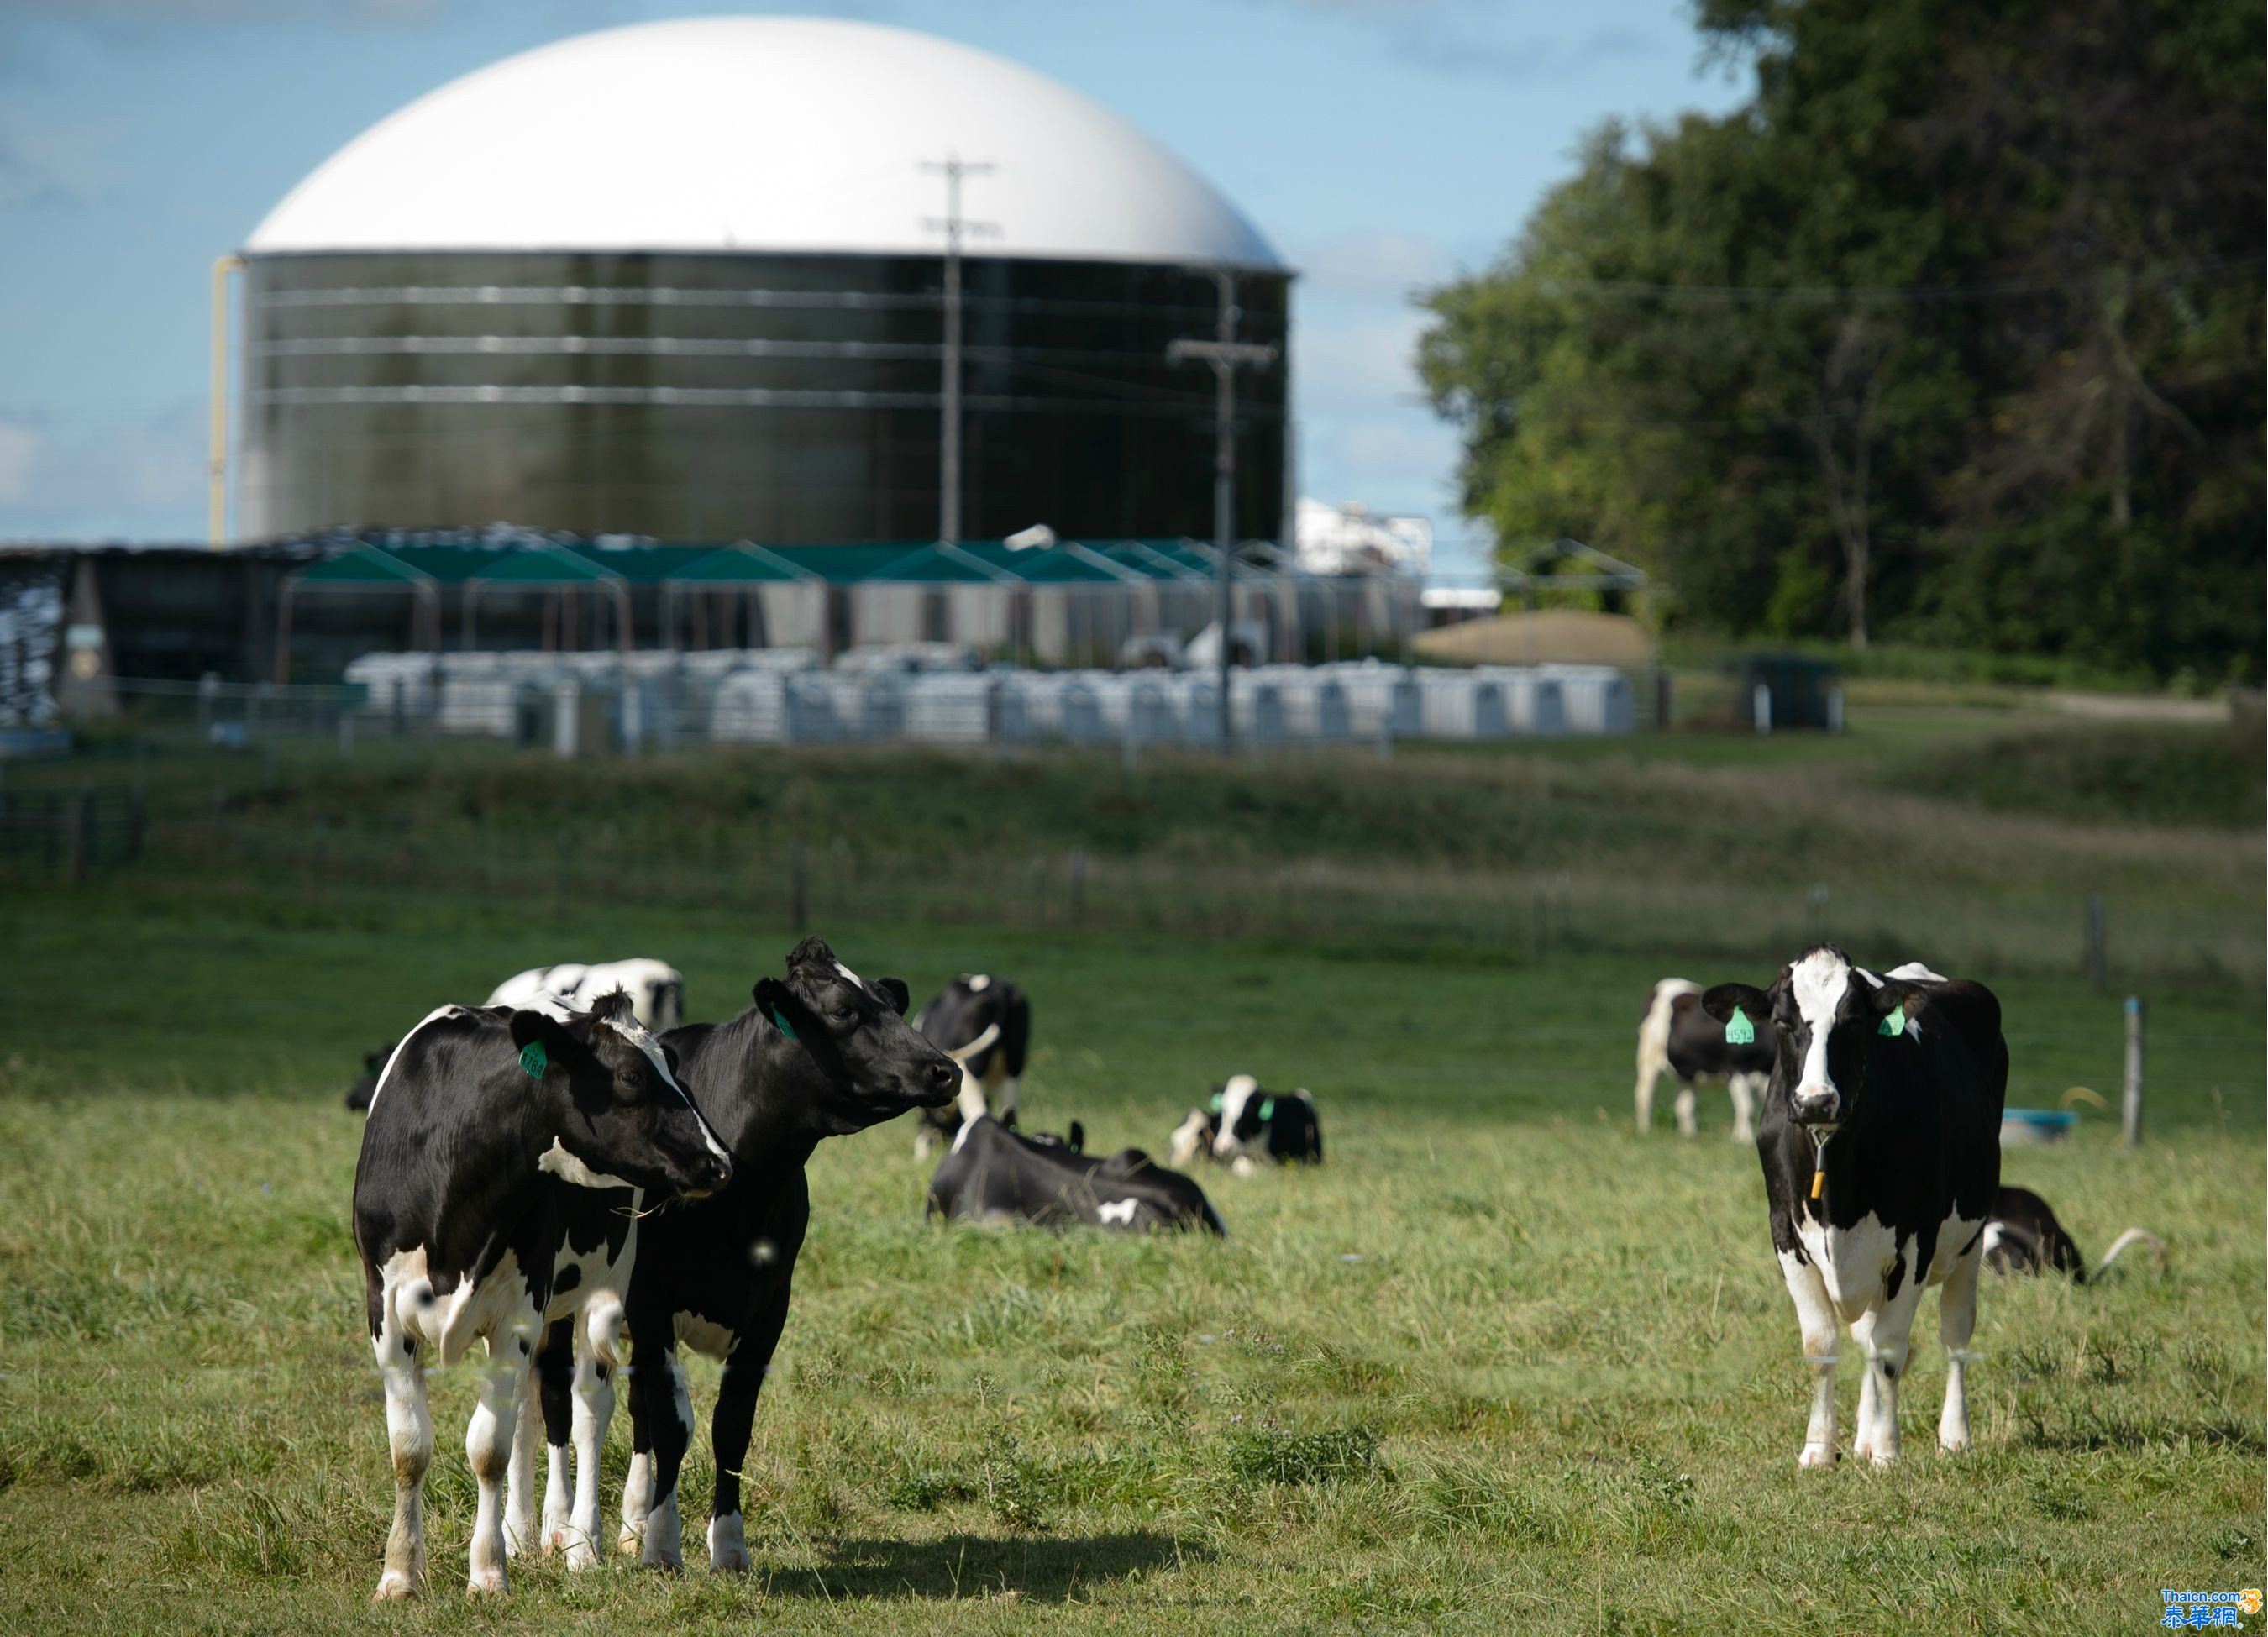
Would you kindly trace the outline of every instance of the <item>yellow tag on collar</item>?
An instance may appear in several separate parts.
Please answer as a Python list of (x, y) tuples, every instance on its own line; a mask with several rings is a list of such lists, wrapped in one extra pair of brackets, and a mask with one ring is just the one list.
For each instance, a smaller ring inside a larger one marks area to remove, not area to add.
[(1818, 1200), (1822, 1197), (1824, 1178), (1823, 1162), (1815, 1168), (1809, 1197), (1814, 1200)]

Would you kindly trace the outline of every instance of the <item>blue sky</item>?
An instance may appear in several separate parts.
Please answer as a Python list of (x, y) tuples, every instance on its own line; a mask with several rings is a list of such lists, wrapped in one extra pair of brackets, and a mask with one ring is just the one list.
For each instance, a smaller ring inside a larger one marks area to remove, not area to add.
[(1475, 566), (1454, 500), (1455, 438), (1419, 401), (1410, 358), (1421, 323), (1410, 292), (1494, 258), (1544, 188), (1566, 173), (1579, 134), (1607, 115), (1664, 120), (1685, 107), (1722, 110), (1742, 98), (1742, 82), (1702, 67), (1683, 0), (1595, 0), (1580, 6), (1443, 0), (1148, 0), (1135, 5), (1041, 0), (888, 0), (777, 8), (591, 0), (0, 0), (0, 539), (202, 537), (208, 272), (303, 175), (368, 126), (416, 96), (505, 55), (598, 26), (708, 11), (822, 11), (930, 31), (1020, 60), (1114, 107), (1179, 153), (1242, 208), (1296, 269), (1294, 378), (1300, 492), (1433, 517), (1443, 569)]

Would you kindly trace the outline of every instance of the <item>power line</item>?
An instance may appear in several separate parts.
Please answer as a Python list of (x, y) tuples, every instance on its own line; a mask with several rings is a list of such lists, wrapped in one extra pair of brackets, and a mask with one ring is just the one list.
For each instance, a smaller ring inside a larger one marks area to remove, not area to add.
[[(1863, 301), (1952, 302), (2015, 299), (2098, 287), (2099, 278), (2033, 279), (1966, 284), (1837, 285), (1705, 284), (1539, 277), (1536, 283), (1545, 293), (1724, 300), (1749, 304), (1821, 305)], [(2264, 265), (2258, 257), (2238, 257), (2187, 263), (2132, 275), (2136, 284), (2158, 284), (2235, 270), (2259, 273)]]

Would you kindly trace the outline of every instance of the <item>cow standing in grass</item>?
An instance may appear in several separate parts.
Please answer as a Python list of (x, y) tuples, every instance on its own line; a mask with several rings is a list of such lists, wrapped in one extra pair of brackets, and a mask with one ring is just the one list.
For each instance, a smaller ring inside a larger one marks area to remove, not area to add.
[[(789, 1312), (792, 1274), (810, 1215), (805, 1166), (819, 1141), (952, 1100), (961, 1068), (903, 1021), (908, 990), (897, 978), (864, 979), (837, 961), (825, 942), (811, 937), (790, 954), (784, 981), (767, 977), (755, 986), (752, 1007), (732, 1021), (684, 1027), (665, 1036), (736, 1163), (733, 1184), (701, 1202), (678, 1205), (644, 1220), (622, 1304), (631, 1355), (632, 1458), (623, 1495), (622, 1546), (652, 1566), (676, 1568), (682, 1562), (678, 1478), (696, 1423), (675, 1352), (681, 1344), (725, 1361), (711, 1428), (717, 1477), (707, 1540), (712, 1568), (747, 1568), (739, 1490), (758, 1394)], [(540, 1538), (579, 1567), (595, 1560), (600, 1459), (613, 1405), (621, 1327), (558, 1320), (544, 1336), (537, 1367), (551, 1458)], [(573, 1232), (596, 1235), (630, 1203), (625, 1195), (585, 1197)], [(512, 1516), (533, 1516), (532, 1462), (512, 1462)], [(567, 1488), (571, 1441), (574, 1464), (572, 1501)]]
[[(730, 1156), (686, 1093), (664, 1048), (630, 1017), (628, 998), (616, 993), (584, 1014), (446, 1007), (428, 1015), (391, 1052), (372, 1101), (353, 1188), (353, 1231), (364, 1271), (368, 1324), (383, 1386), (397, 1501), (377, 1598), (407, 1597), (422, 1589), (425, 1568), (422, 1493), (434, 1444), (424, 1373), (482, 1344), (488, 1363), (466, 1442), (480, 1498), (470, 1545), (469, 1589), (501, 1593), (506, 1584), (500, 1496), (532, 1351), (555, 1296), (577, 1201), (630, 1188), (690, 1194), (722, 1187), (733, 1174)], [(599, 1225), (598, 1237), (621, 1242), (628, 1226), (618, 1219)]]
[(1734, 1111), (1733, 1141), (1753, 1141), (1754, 1102), (1767, 1081), (1773, 1055), (1769, 1043), (1761, 1040), (1743, 1045), (1727, 1042), (1722, 1027), (1701, 1008), (1701, 985), (1672, 977), (1654, 984), (1638, 1027), (1634, 1102), (1637, 1127), (1641, 1137), (1649, 1132), (1655, 1088), (1663, 1073), (1673, 1075), (1678, 1084), (1673, 1109), (1680, 1135), (1691, 1139), (1697, 1133), (1695, 1081), (1705, 1078), (1723, 1078)]
[(1017, 984), (998, 976), (980, 973), (957, 976), (922, 1010), (914, 1027), (961, 1066), (963, 1078), (954, 1102), (918, 1115), (915, 1157), (923, 1159), (953, 1139), (965, 1123), (990, 1112), (1008, 1127), (1015, 1126), (1020, 1083), (1028, 1052), (1031, 1017), (1029, 1000)]
[(1940, 1331), (1948, 1353), (1948, 1388), (1939, 1428), (1940, 1448), (1956, 1452), (1970, 1443), (1964, 1380), (1974, 1321), (1984, 1229), (1999, 1186), (1999, 1133), (2009, 1066), (1997, 999), (1981, 984), (1929, 977), (1875, 977), (1831, 945), (1819, 945), (1789, 964), (1769, 990), (1727, 983), (1707, 991), (1701, 1004), (1738, 1044), (1749, 1036), (1772, 1046), (1773, 1060), (1757, 1144), (1767, 1184), (1773, 1244), (1795, 1309), (1816, 1390), (1800, 1465), (1830, 1466), (1839, 1456), (1834, 1382), (1839, 1324), (1847, 1326), (1864, 1368), (1852, 1453), (1886, 1465), (1899, 1455), (1897, 1389), (1909, 1360), (1911, 1327), (1924, 1289), (1940, 1286)]

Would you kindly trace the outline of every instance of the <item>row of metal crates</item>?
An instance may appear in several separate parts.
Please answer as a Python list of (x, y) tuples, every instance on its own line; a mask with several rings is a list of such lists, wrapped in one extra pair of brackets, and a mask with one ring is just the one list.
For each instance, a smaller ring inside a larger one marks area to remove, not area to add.
[[(1211, 675), (1166, 672), (865, 672), (723, 663), (698, 654), (674, 667), (504, 664), (435, 667), (427, 656), (369, 656), (367, 660), (421, 658), (423, 669), (359, 662), (349, 677), (370, 689), (369, 709), (430, 718), (441, 731), (541, 741), (556, 712), (571, 709), (587, 723), (602, 701), (610, 738), (627, 742), (705, 738), (725, 743), (834, 743), (902, 740), (945, 744), (1060, 741), (1079, 744), (1204, 745), (1219, 739), (1219, 688)], [(1557, 666), (1445, 670), (1415, 669), (1373, 662), (1314, 667), (1260, 667), (1231, 674), (1233, 732), (1253, 742), (1320, 743), (1397, 739), (1477, 740), (1631, 732), (1635, 714), (1630, 681), (1613, 667)], [(514, 662), (524, 656), (461, 656)]]

